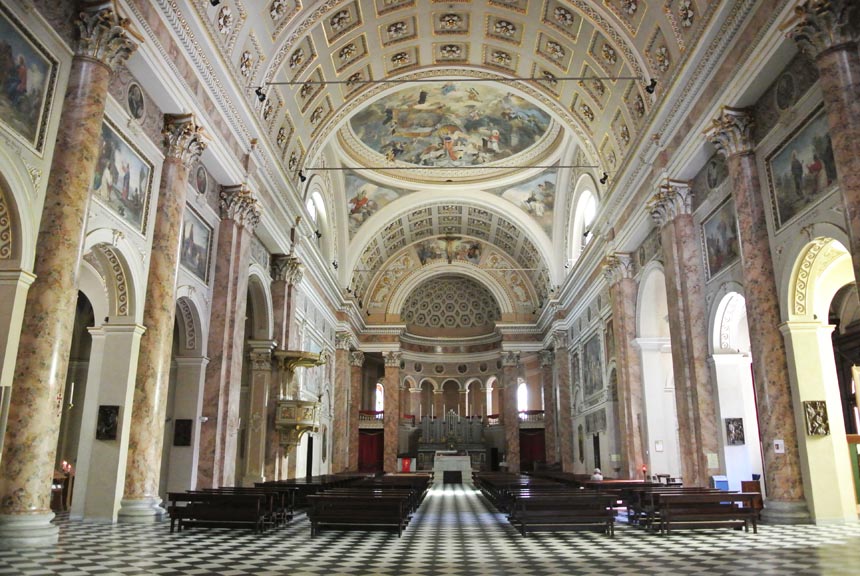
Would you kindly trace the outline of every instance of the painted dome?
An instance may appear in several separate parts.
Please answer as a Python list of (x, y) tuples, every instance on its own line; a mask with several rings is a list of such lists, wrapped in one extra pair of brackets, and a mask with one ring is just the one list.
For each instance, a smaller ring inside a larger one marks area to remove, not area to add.
[(353, 115), (349, 126), (359, 142), (388, 161), (420, 166), (452, 168), (496, 163), (528, 150), (548, 135), (552, 124), (550, 115), (527, 100), (501, 87), (483, 82), (453, 81), (440, 81), (413, 84), (373, 102)]

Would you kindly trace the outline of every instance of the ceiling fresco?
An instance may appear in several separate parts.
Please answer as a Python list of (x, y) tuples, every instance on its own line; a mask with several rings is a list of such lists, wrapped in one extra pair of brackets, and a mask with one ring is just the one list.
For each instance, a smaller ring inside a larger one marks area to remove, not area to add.
[(502, 197), (524, 211), (541, 226), (548, 236), (552, 237), (552, 229), (556, 196), (557, 168), (545, 170), (545, 171), (525, 181), (515, 185), (490, 190), (490, 192)]
[(362, 224), (382, 208), (404, 195), (413, 191), (380, 185), (365, 178), (356, 172), (349, 170), (344, 173), (345, 196), (347, 200), (347, 220), (350, 238), (354, 236)]
[(525, 151), (547, 134), (552, 119), (546, 112), (515, 94), (484, 82), (464, 81), (431, 82), (412, 85), (380, 99), (358, 111), (350, 120), (350, 128), (361, 142), (389, 162), (395, 161), (422, 166), (445, 167), (472, 166), (500, 161)]

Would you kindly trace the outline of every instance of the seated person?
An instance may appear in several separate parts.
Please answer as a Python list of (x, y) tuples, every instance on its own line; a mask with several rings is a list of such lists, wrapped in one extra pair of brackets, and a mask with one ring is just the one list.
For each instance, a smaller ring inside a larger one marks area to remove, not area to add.
[(601, 481), (603, 480), (603, 476), (601, 471), (599, 468), (595, 468), (593, 474), (592, 474), (590, 479), (594, 481)]

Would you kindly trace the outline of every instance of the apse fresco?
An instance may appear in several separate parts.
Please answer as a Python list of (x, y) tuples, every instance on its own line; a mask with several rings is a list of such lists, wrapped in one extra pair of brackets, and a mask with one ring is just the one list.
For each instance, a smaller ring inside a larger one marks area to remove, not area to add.
[(438, 81), (411, 86), (379, 100), (358, 112), (350, 120), (351, 128), (360, 141), (389, 160), (409, 163), (421, 166), (452, 167), (478, 165), (501, 160), (524, 151), (539, 141), (546, 133), (550, 125), (550, 116), (527, 101), (507, 91), (477, 82)]
[(370, 181), (353, 171), (345, 171), (345, 184), (347, 203), (348, 226), (351, 238), (356, 234), (361, 225), (383, 207), (411, 191), (397, 188), (389, 188)]
[(557, 169), (553, 168), (545, 171), (530, 179), (515, 185), (491, 190), (489, 191), (509, 201), (526, 212), (550, 235), (552, 230), (557, 173)]

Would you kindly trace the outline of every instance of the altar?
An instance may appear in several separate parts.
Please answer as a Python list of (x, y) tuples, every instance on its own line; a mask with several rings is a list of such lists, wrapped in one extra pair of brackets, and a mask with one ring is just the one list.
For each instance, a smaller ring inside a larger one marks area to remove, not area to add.
[(472, 475), (471, 458), (467, 455), (460, 455), (455, 452), (447, 451), (436, 451), (434, 458), (434, 466), (433, 464), (434, 477), (437, 481), (445, 476), (445, 472), (461, 472), (463, 483), (471, 485), (472, 481)]

